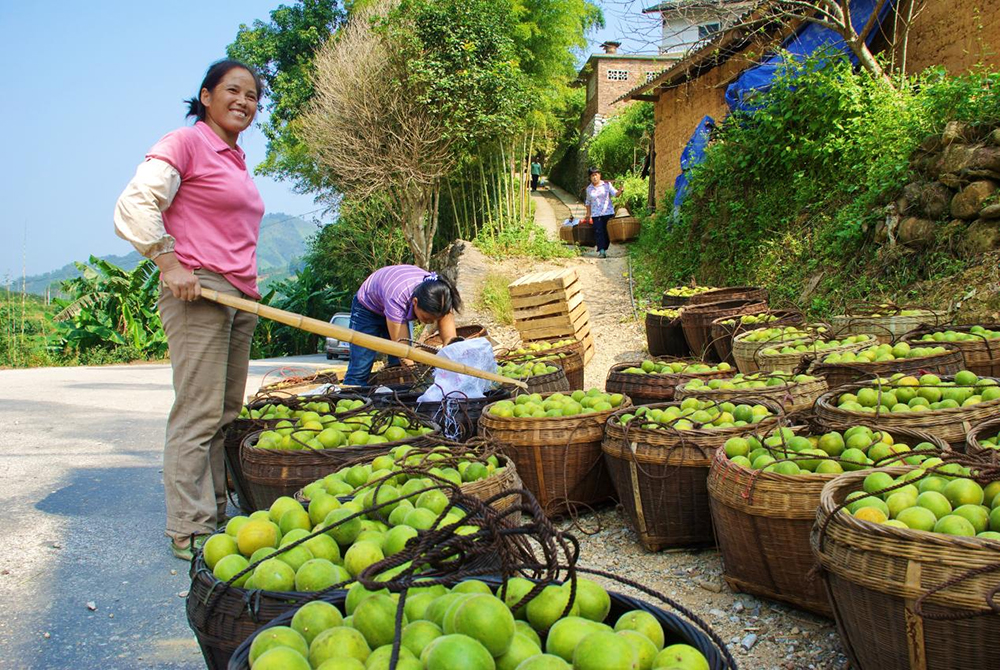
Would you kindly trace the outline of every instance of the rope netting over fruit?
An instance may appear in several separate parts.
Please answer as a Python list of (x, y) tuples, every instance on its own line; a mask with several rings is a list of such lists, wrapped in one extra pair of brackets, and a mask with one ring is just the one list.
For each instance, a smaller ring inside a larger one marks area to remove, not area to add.
[[(404, 611), (408, 589), (415, 587), (452, 586), (461, 581), (480, 577), (499, 585), (495, 594), (502, 600), (507, 596), (508, 580), (520, 576), (536, 583), (518, 602), (508, 603), (512, 612), (525, 605), (550, 585), (569, 584), (569, 597), (559, 619), (569, 614), (576, 602), (578, 577), (582, 574), (593, 575), (633, 588), (672, 608), (705, 635), (726, 668), (734, 670), (738, 667), (722, 639), (698, 616), (669, 597), (629, 579), (604, 571), (579, 565), (579, 541), (554, 526), (531, 493), (523, 489), (508, 489), (484, 499), (466, 495), (457, 485), (429, 471), (443, 461), (425, 461), (420, 465), (403, 465), (355, 490), (355, 501), (370, 491), (372, 501), (363, 508), (332, 523), (324, 522), (307, 535), (276, 549), (274, 554), (249, 565), (226, 582), (217, 581), (203, 599), (209, 617), (225, 593), (263, 561), (293, 549), (319, 535), (332, 532), (364, 517), (388, 519), (389, 511), (402, 502), (431, 491), (443, 491), (449, 500), (428, 528), (408, 540), (402, 550), (366, 567), (355, 577), (316, 592), (268, 595), (292, 597), (297, 605), (324, 598), (356, 584), (370, 591), (386, 590), (399, 595), (390, 668), (395, 668), (400, 654)], [(381, 494), (402, 476), (424, 478), (433, 482), (416, 491), (390, 497)], [(254, 614), (261, 591), (245, 591), (242, 606)], [(500, 509), (495, 504), (516, 494), (521, 502)], [(199, 571), (212, 572), (199, 560)], [(423, 455), (432, 455), (434, 450), (420, 450)]]

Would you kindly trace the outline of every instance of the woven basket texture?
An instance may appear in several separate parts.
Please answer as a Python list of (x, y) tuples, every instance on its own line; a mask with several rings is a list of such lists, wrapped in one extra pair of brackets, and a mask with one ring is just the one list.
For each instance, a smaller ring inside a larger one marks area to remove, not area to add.
[(677, 386), (674, 397), (677, 401), (689, 397), (695, 397), (713, 400), (717, 402), (728, 401), (739, 402), (745, 398), (764, 397), (769, 398), (779, 403), (786, 413), (796, 412), (811, 409), (816, 399), (829, 389), (825, 379), (819, 378), (813, 381), (800, 383), (792, 382), (772, 387), (739, 389), (709, 389), (705, 387), (687, 390), (685, 385)]
[[(833, 513), (850, 492), (861, 489), (866, 472), (845, 473), (824, 486), (812, 536), (812, 548), (818, 560), (843, 643), (853, 667), (863, 670), (907, 670), (914, 667), (929, 670), (985, 670), (997, 667), (997, 653), (994, 641), (1000, 640), (1000, 614), (987, 607), (987, 596), (997, 588), (997, 568), (1000, 564), (1000, 542), (903, 529), (858, 520), (846, 513)], [(926, 597), (922, 604), (923, 617), (915, 609), (916, 601), (949, 580), (969, 576)], [(977, 612), (983, 615), (949, 620), (938, 617), (969, 615)], [(891, 474), (901, 474), (909, 468), (889, 468)], [(970, 570), (994, 570), (970, 576)]]
[(647, 348), (651, 356), (669, 356), (682, 358), (690, 355), (690, 349), (685, 338), (680, 317), (672, 318), (655, 314), (647, 313), (645, 319), (645, 324), (647, 344)]
[(522, 379), (527, 383), (527, 393), (540, 393), (542, 394), (560, 392), (564, 392), (572, 390), (568, 379), (562, 367), (550, 361), (545, 363), (557, 368), (555, 372), (531, 376)]
[(721, 318), (747, 314), (759, 314), (768, 310), (767, 302), (752, 302), (740, 299), (706, 303), (689, 304), (681, 314), (682, 327), (685, 338), (692, 353), (696, 357), (701, 357), (714, 360), (718, 358), (712, 344), (711, 325), (713, 321)]
[(744, 286), (718, 288), (693, 295), (689, 304), (694, 305), (724, 301), (737, 300), (741, 300), (749, 302), (767, 302), (769, 299), (769, 293), (767, 289), (759, 287)]
[[(836, 402), (842, 393), (854, 393), (870, 384), (851, 384), (839, 387), (824, 394), (818, 398), (814, 406), (818, 420), (827, 425), (845, 425), (860, 422), (871, 422), (889, 429), (906, 428), (924, 431), (947, 442), (957, 451), (965, 451), (965, 437), (975, 425), (996, 417), (1000, 407), (1000, 399), (962, 407), (922, 412), (890, 413), (880, 406), (875, 413), (850, 412), (837, 407)], [(953, 381), (953, 378), (942, 377), (942, 381)]]
[[(724, 566), (724, 577), (733, 589), (783, 601), (823, 616), (832, 617), (833, 613), (821, 582), (811, 574), (815, 563), (809, 542), (823, 486), (838, 475), (810, 473), (787, 475), (753, 470), (733, 463), (720, 448), (716, 453), (708, 479), (712, 514)], [(930, 442), (942, 450), (948, 450), (947, 444), (921, 431), (896, 430), (887, 431), (896, 441), (912, 447), (921, 442)], [(873, 430), (885, 430), (869, 424)]]
[[(736, 361), (733, 354), (733, 340), (739, 334), (761, 327), (769, 327), (799, 325), (803, 323), (803, 316), (801, 312), (790, 310), (771, 310), (764, 313), (777, 317), (774, 321), (763, 324), (756, 324), (748, 327), (742, 324), (739, 320), (732, 317), (722, 317), (715, 320), (711, 323), (711, 335), (713, 346), (720, 359), (736, 366)], [(728, 321), (737, 321), (729, 325)]]
[[(456, 328), (456, 335), (467, 340), (482, 337), (488, 337), (487, 329), (483, 326), (477, 324), (463, 325)], [(439, 348), (445, 345), (439, 333), (437, 333), (427, 339), (422, 343), (427, 346)]]
[(246, 436), (241, 446), (240, 460), (249, 498), (254, 507), (259, 510), (268, 508), (279, 497), (292, 495), (299, 489), (339, 469), (342, 465), (363, 455), (373, 457), (387, 453), (393, 448), (402, 444), (409, 444), (414, 447), (431, 446), (440, 439), (440, 426), (426, 420), (421, 420), (421, 424), (432, 428), (433, 432), (416, 437), (409, 437), (403, 440), (372, 445), (346, 446), (330, 449), (275, 450), (256, 448), (256, 443), (261, 431), (257, 431)]
[[(978, 375), (985, 376), (1000, 377), (1000, 340), (990, 340), (981, 337), (974, 340), (948, 343), (959, 349), (963, 354), (965, 361), (966, 368)], [(916, 344), (923, 335), (948, 330), (968, 333), (973, 326), (969, 325), (961, 326), (941, 326), (934, 327), (926, 326), (912, 331), (901, 339), (911, 344)], [(1000, 329), (1000, 324), (984, 324), (985, 328), (996, 331)]]
[(641, 225), (638, 219), (631, 217), (626, 217), (614, 218), (608, 221), (607, 229), (610, 241), (614, 243), (620, 243), (630, 241), (639, 237)]
[(975, 456), (984, 456), (1000, 463), (1000, 449), (982, 445), (980, 440), (991, 437), (996, 437), (1000, 431), (1000, 417), (982, 422), (971, 429), (967, 435), (966, 442), (966, 453)]
[[(557, 365), (562, 367), (571, 389), (584, 389), (584, 342), (574, 339), (571, 344), (521, 355), (510, 353), (503, 354), (498, 357), (498, 363), (507, 361), (522, 362), (529, 359), (546, 361), (551, 360)], [(558, 356), (563, 353), (562, 359)]]
[[(802, 340), (803, 336), (780, 337), (774, 340), (762, 341), (751, 341), (747, 339), (750, 333), (772, 327), (771, 323), (764, 325), (745, 329), (733, 335), (732, 349), (733, 357), (739, 371), (748, 374), (760, 371), (759, 358), (759, 351), (766, 348), (778, 347), (785, 343)], [(776, 327), (793, 326), (801, 326), (801, 323), (790, 323), (772, 324)], [(812, 324), (802, 328), (806, 331), (822, 324)]]
[(371, 374), (368, 380), (368, 384), (372, 386), (384, 386), (417, 385), (430, 375), (430, 367), (422, 365), (417, 365), (409, 366), (400, 365), (385, 367)]
[(446, 423), (448, 419), (447, 412), (451, 412), (451, 417), (457, 421), (458, 435), (455, 439), (459, 442), (464, 442), (476, 436), (479, 417), (484, 407), (493, 402), (510, 398), (513, 394), (505, 388), (488, 390), (482, 398), (466, 398), (459, 394), (453, 394), (443, 402), (418, 402), (424, 390), (408, 390), (374, 396), (376, 404), (381, 407), (403, 406), (411, 410), (421, 417), (441, 426), (444, 433), (448, 433)]
[[(651, 429), (623, 426), (619, 418), (629, 410), (619, 410), (607, 423), (602, 450), (627, 521), (645, 548), (651, 551), (658, 551), (666, 548), (708, 546), (715, 544), (707, 486), (707, 478), (715, 450), (729, 438), (747, 432), (745, 427), (717, 430), (692, 430), (686, 431)], [(777, 417), (770, 417), (756, 425), (763, 431), (777, 423)], [(757, 401), (780, 413), (780, 407), (771, 401), (758, 397)], [(679, 403), (659, 403), (649, 408), (665, 408)]]
[(808, 364), (820, 357), (824, 357), (833, 353), (856, 352), (873, 345), (871, 341), (847, 344), (818, 351), (797, 352), (790, 354), (763, 354), (759, 349), (755, 355), (756, 363), (760, 371), (767, 372), (793, 372), (797, 369)]
[(920, 314), (911, 316), (887, 315), (877, 317), (862, 313), (837, 315), (831, 318), (831, 323), (839, 337), (856, 334), (874, 334), (880, 342), (891, 343), (896, 341), (908, 333), (923, 326), (936, 326), (945, 322), (945, 316), (929, 310), (922, 310)]
[(592, 225), (577, 224), (573, 229), (574, 242), (578, 245), (583, 246), (596, 246), (596, 238), (593, 224)]
[[(673, 399), (676, 387), (689, 380), (697, 378), (704, 380), (727, 377), (733, 374), (732, 370), (700, 373), (654, 374), (639, 374), (622, 372), (627, 368), (640, 366), (641, 361), (615, 364), (609, 370), (604, 389), (610, 393), (622, 393), (632, 399), (633, 404), (640, 405), (669, 401)], [(673, 361), (678, 359), (668, 357), (653, 359), (659, 361)], [(688, 359), (684, 362), (692, 363), (701, 362)]]
[(927, 373), (932, 373), (941, 376), (953, 375), (965, 368), (963, 353), (956, 348), (943, 344), (949, 351), (940, 355), (925, 357), (901, 359), (890, 361), (877, 362), (829, 364), (816, 362), (810, 367), (810, 374), (825, 377), (830, 388), (837, 387), (879, 377), (888, 377), (895, 373), (914, 374), (918, 376)]
[[(497, 417), (490, 414), (491, 405), (485, 408), (479, 422), (479, 435), (499, 442), (505, 454), (513, 460), (526, 489), (532, 492), (547, 515), (551, 516), (573, 511), (577, 505), (591, 506), (605, 501), (614, 496), (614, 488), (608, 476), (601, 454), (601, 444), (604, 434), (604, 424), (614, 412), (609, 411), (566, 417), (527, 418)], [(621, 403), (624, 408), (630, 406), (631, 402), (626, 396)]]

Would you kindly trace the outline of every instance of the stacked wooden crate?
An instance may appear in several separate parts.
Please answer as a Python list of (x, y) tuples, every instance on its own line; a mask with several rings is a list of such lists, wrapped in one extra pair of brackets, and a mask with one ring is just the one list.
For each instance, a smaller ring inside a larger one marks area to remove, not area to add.
[(559, 339), (575, 338), (584, 344), (583, 350), (584, 363), (589, 362), (594, 353), (594, 344), (589, 324), (589, 314), (584, 300), (578, 275), (574, 269), (563, 269), (529, 274), (511, 283), (508, 288), (511, 297), (515, 324), (524, 342)]

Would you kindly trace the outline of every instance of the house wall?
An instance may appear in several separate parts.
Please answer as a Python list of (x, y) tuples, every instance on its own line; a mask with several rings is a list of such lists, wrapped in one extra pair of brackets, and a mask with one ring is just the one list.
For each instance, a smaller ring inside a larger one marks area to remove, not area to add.
[(698, 26), (710, 23), (719, 23), (724, 30), (732, 25), (739, 16), (753, 5), (753, 2), (733, 2), (717, 8), (691, 9), (680, 12), (662, 12), (662, 36), (659, 50), (663, 55), (681, 56), (702, 39), (699, 35)]
[[(917, 73), (931, 66), (942, 65), (952, 74), (958, 74), (966, 71), (980, 63), (993, 69), (1000, 69), (1000, 1), (992, 0), (917, 0), (918, 13), (914, 19), (909, 35), (906, 62), (906, 72)], [(897, 63), (902, 54), (901, 44), (896, 46)]]
[[(662, 60), (615, 58), (596, 58), (593, 62), (593, 70), (587, 83), (588, 99), (581, 120), (581, 130), (588, 136), (595, 134), (601, 127), (603, 120), (620, 110), (626, 103), (614, 103), (619, 97), (647, 81), (647, 73), (659, 73), (670, 65), (670, 61)], [(622, 70), (628, 72), (628, 78), (624, 80), (608, 80), (608, 70)]]

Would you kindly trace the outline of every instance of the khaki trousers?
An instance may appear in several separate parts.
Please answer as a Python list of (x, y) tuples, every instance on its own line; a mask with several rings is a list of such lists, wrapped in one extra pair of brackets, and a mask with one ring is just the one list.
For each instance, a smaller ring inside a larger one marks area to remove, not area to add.
[[(161, 285), (159, 313), (167, 338), (172, 369), (175, 399), (167, 422), (163, 474), (167, 515), (166, 534), (176, 539), (191, 535), (214, 532), (218, 519), (223, 518), (227, 505), (224, 454), (224, 427), (237, 417), (242, 406), (248, 372), (251, 338), (257, 322), (257, 316), (202, 299), (191, 302), (177, 300), (165, 285)], [(194, 271), (203, 287), (239, 297), (249, 298), (218, 274), (201, 269)]]

